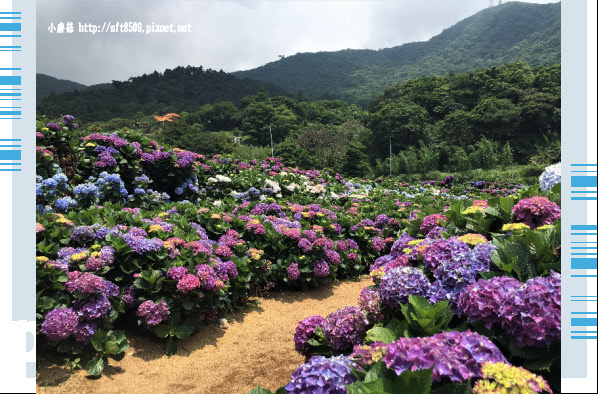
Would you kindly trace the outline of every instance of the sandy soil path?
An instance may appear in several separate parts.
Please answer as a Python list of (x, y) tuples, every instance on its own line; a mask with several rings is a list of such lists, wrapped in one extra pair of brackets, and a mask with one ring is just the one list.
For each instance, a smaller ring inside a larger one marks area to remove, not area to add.
[(98, 379), (89, 378), (84, 370), (75, 371), (70, 377), (64, 367), (53, 365), (39, 365), (37, 379), (37, 393), (69, 393), (179, 393), (244, 394), (259, 384), (273, 390), (287, 383), (293, 370), (303, 362), (303, 357), (294, 351), (293, 335), (297, 322), (311, 315), (319, 314), (323, 316), (346, 305), (356, 305), (359, 294), (363, 288), (372, 284), (368, 278), (357, 282), (342, 282), (323, 286), (304, 293), (290, 291), (276, 292), (264, 297), (256, 298), (260, 304), (248, 310), (236, 312), (229, 328), (225, 330), (211, 325), (203, 327), (201, 331), (178, 343), (178, 353), (170, 358), (163, 354), (163, 345), (151, 338), (140, 337), (127, 333), (131, 347), (123, 360), (105, 369), (104, 375)]

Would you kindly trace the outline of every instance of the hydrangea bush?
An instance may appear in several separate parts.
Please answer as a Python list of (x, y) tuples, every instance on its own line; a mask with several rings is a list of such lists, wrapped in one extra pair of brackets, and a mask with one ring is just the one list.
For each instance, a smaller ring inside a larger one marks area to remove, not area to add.
[[(102, 359), (123, 357), (128, 344), (121, 327), (153, 335), (165, 342), (167, 355), (176, 352), (176, 340), (188, 337), (205, 324), (245, 304), (249, 296), (288, 287), (305, 290), (336, 279), (356, 278), (368, 271), (375, 284), (364, 290), (354, 306), (302, 320), (294, 334), (295, 349), (310, 360), (296, 371), (287, 388), (293, 392), (342, 392), (358, 378), (350, 373), (351, 365), (366, 368), (385, 357), (394, 372), (400, 360), (392, 355), (403, 350), (377, 340), (388, 329), (395, 333), (434, 332), (436, 336), (413, 337), (410, 343), (442, 348), (448, 343), (456, 344), (457, 355), (445, 350), (436, 351), (439, 381), (481, 376), (478, 367), (484, 357), (499, 360), (490, 340), (468, 331), (481, 321), (509, 333), (518, 346), (543, 348), (556, 345), (560, 322), (550, 317), (561, 307), (556, 301), (561, 291), (555, 274), (549, 278), (521, 278), (501, 260), (506, 243), (536, 234), (552, 238), (560, 216), (558, 205), (533, 188), (484, 181), (464, 186), (449, 178), (411, 185), (395, 180), (346, 180), (339, 174), (286, 167), (278, 158), (247, 162), (219, 155), (210, 158), (177, 148), (166, 147), (137, 134), (124, 131), (86, 134), (76, 126), (71, 116), (36, 129), (38, 159), (36, 240), (38, 349), (43, 353), (84, 353), (91, 357), (87, 370), (98, 375)], [(413, 295), (425, 299), (407, 320), (404, 316), (404, 307)], [(527, 317), (543, 307), (541, 331)], [(483, 283), (487, 275), (510, 275), (519, 278), (495, 279), (496, 286)], [(519, 234), (499, 233), (504, 226), (524, 225)], [(522, 250), (536, 261), (537, 248), (526, 244)], [(458, 370), (447, 372), (443, 359), (460, 364)], [(494, 293), (503, 291), (505, 298), (498, 311)], [(475, 366), (464, 361), (465, 355), (476, 360)], [(356, 360), (346, 357), (353, 352), (361, 354)], [(457, 322), (465, 335), (454, 332)], [(546, 266), (558, 271), (552, 259)], [(526, 334), (516, 334), (524, 326)], [(468, 291), (477, 285), (478, 293)]]

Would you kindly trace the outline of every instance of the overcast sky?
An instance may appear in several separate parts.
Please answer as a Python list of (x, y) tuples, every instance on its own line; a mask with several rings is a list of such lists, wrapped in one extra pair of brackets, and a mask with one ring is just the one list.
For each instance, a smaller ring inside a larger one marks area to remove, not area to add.
[[(279, 55), (289, 56), (299, 52), (331, 51), (345, 49), (377, 49), (395, 46), (414, 41), (425, 41), (461, 20), (487, 7), (490, 0), (345, 0), (327, 1), (305, 0), (37, 0), (37, 72), (89, 85), (117, 80), (126, 80), (130, 77), (183, 65), (201, 66), (228, 72), (253, 68), (278, 59)], [(78, 32), (78, 24), (91, 23), (102, 26), (105, 22), (142, 22), (144, 30), (148, 24), (191, 25), (191, 33), (98, 33), (94, 35)], [(60, 22), (73, 22), (76, 31), (71, 34), (50, 33), (48, 29), (52, 23), (56, 27)], [(559, 0), (523, 0), (532, 3), (555, 3)]]

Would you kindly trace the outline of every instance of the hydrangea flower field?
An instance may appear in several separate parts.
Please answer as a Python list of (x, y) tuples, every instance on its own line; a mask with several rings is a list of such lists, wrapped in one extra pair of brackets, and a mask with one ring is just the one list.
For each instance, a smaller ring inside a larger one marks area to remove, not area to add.
[[(89, 375), (100, 375), (110, 359), (121, 360), (129, 345), (123, 329), (133, 329), (162, 341), (166, 355), (176, 354), (177, 340), (187, 338), (209, 323), (245, 305), (251, 295), (288, 288), (306, 290), (331, 281), (369, 275), (375, 284), (363, 290), (355, 306), (343, 306), (326, 316), (308, 316), (298, 323), (294, 336), (295, 348), (306, 360), (275, 393), (511, 393), (560, 392), (560, 165), (549, 166), (536, 185), (507, 184), (477, 179), (459, 185), (452, 177), (407, 185), (399, 179), (344, 179), (342, 174), (286, 167), (278, 158), (246, 162), (218, 155), (210, 158), (189, 151), (161, 146), (137, 133), (122, 131), (109, 134), (84, 133), (67, 114), (61, 121), (37, 125), (36, 237), (38, 357), (82, 357)], [(272, 392), (259, 386), (252, 393)]]

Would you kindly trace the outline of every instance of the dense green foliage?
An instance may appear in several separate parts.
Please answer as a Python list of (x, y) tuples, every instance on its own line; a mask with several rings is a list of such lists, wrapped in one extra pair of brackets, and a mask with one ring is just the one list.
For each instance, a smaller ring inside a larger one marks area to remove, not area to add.
[[(560, 156), (560, 65), (531, 68), (521, 61), (497, 67), (441, 77), (422, 77), (392, 87), (371, 103), (367, 112), (339, 100), (310, 102), (302, 98), (270, 97), (264, 92), (243, 99), (238, 111), (231, 102), (208, 105), (182, 119), (178, 124), (169, 125), (157, 139), (206, 154), (216, 152), (205, 147), (213, 145), (197, 138), (205, 131), (231, 131), (244, 136), (244, 143), (270, 147), (270, 124), (275, 154), (292, 166), (323, 168), (358, 176), (387, 174), (391, 166), (389, 155), (392, 142), (392, 172), (396, 174), (428, 174), (434, 171), (452, 171), (465, 172), (477, 169), (507, 168), (514, 164), (546, 164), (557, 161)], [(263, 157), (242, 157), (248, 159), (262, 159)], [(231, 149), (223, 149), (221, 153), (229, 153)]]
[(300, 53), (283, 58), (252, 70), (235, 72), (235, 75), (277, 85), (292, 93), (301, 92), (310, 97), (320, 99), (340, 99), (363, 106), (389, 86), (425, 75), (431, 76), (469, 71), (479, 68), (496, 66), (517, 60), (524, 60), (532, 66), (541, 65), (547, 66), (560, 62), (560, 4), (533, 4), (510, 2), (503, 5), (484, 10), (456, 24), (426, 42), (417, 42), (380, 50), (356, 50), (348, 49), (334, 52)]
[(98, 89), (69, 92), (49, 97), (38, 104), (37, 112), (54, 118), (66, 113), (79, 113), (80, 122), (105, 121), (116, 117), (125, 118), (136, 118), (150, 114), (161, 114), (195, 110), (203, 104), (228, 101), (238, 104), (243, 97), (257, 93), (261, 85), (265, 85), (268, 93), (279, 95), (286, 94), (282, 89), (270, 85), (235, 77), (224, 72), (200, 67), (178, 67), (174, 69), (167, 69), (162, 73), (155, 71), (151, 74), (131, 78), (127, 81), (112, 81), (113, 89)]
[(497, 67), (443, 77), (422, 77), (390, 88), (369, 106), (370, 116), (367, 126), (372, 130), (371, 148), (376, 151), (374, 158), (388, 156), (388, 141), (392, 138), (393, 152), (399, 152), (397, 172), (411, 173), (418, 169), (450, 169), (460, 171), (476, 168), (493, 168), (498, 164), (511, 165), (511, 158), (520, 163), (558, 159), (560, 155), (560, 64), (546, 68), (539, 66), (532, 69), (521, 61)]

